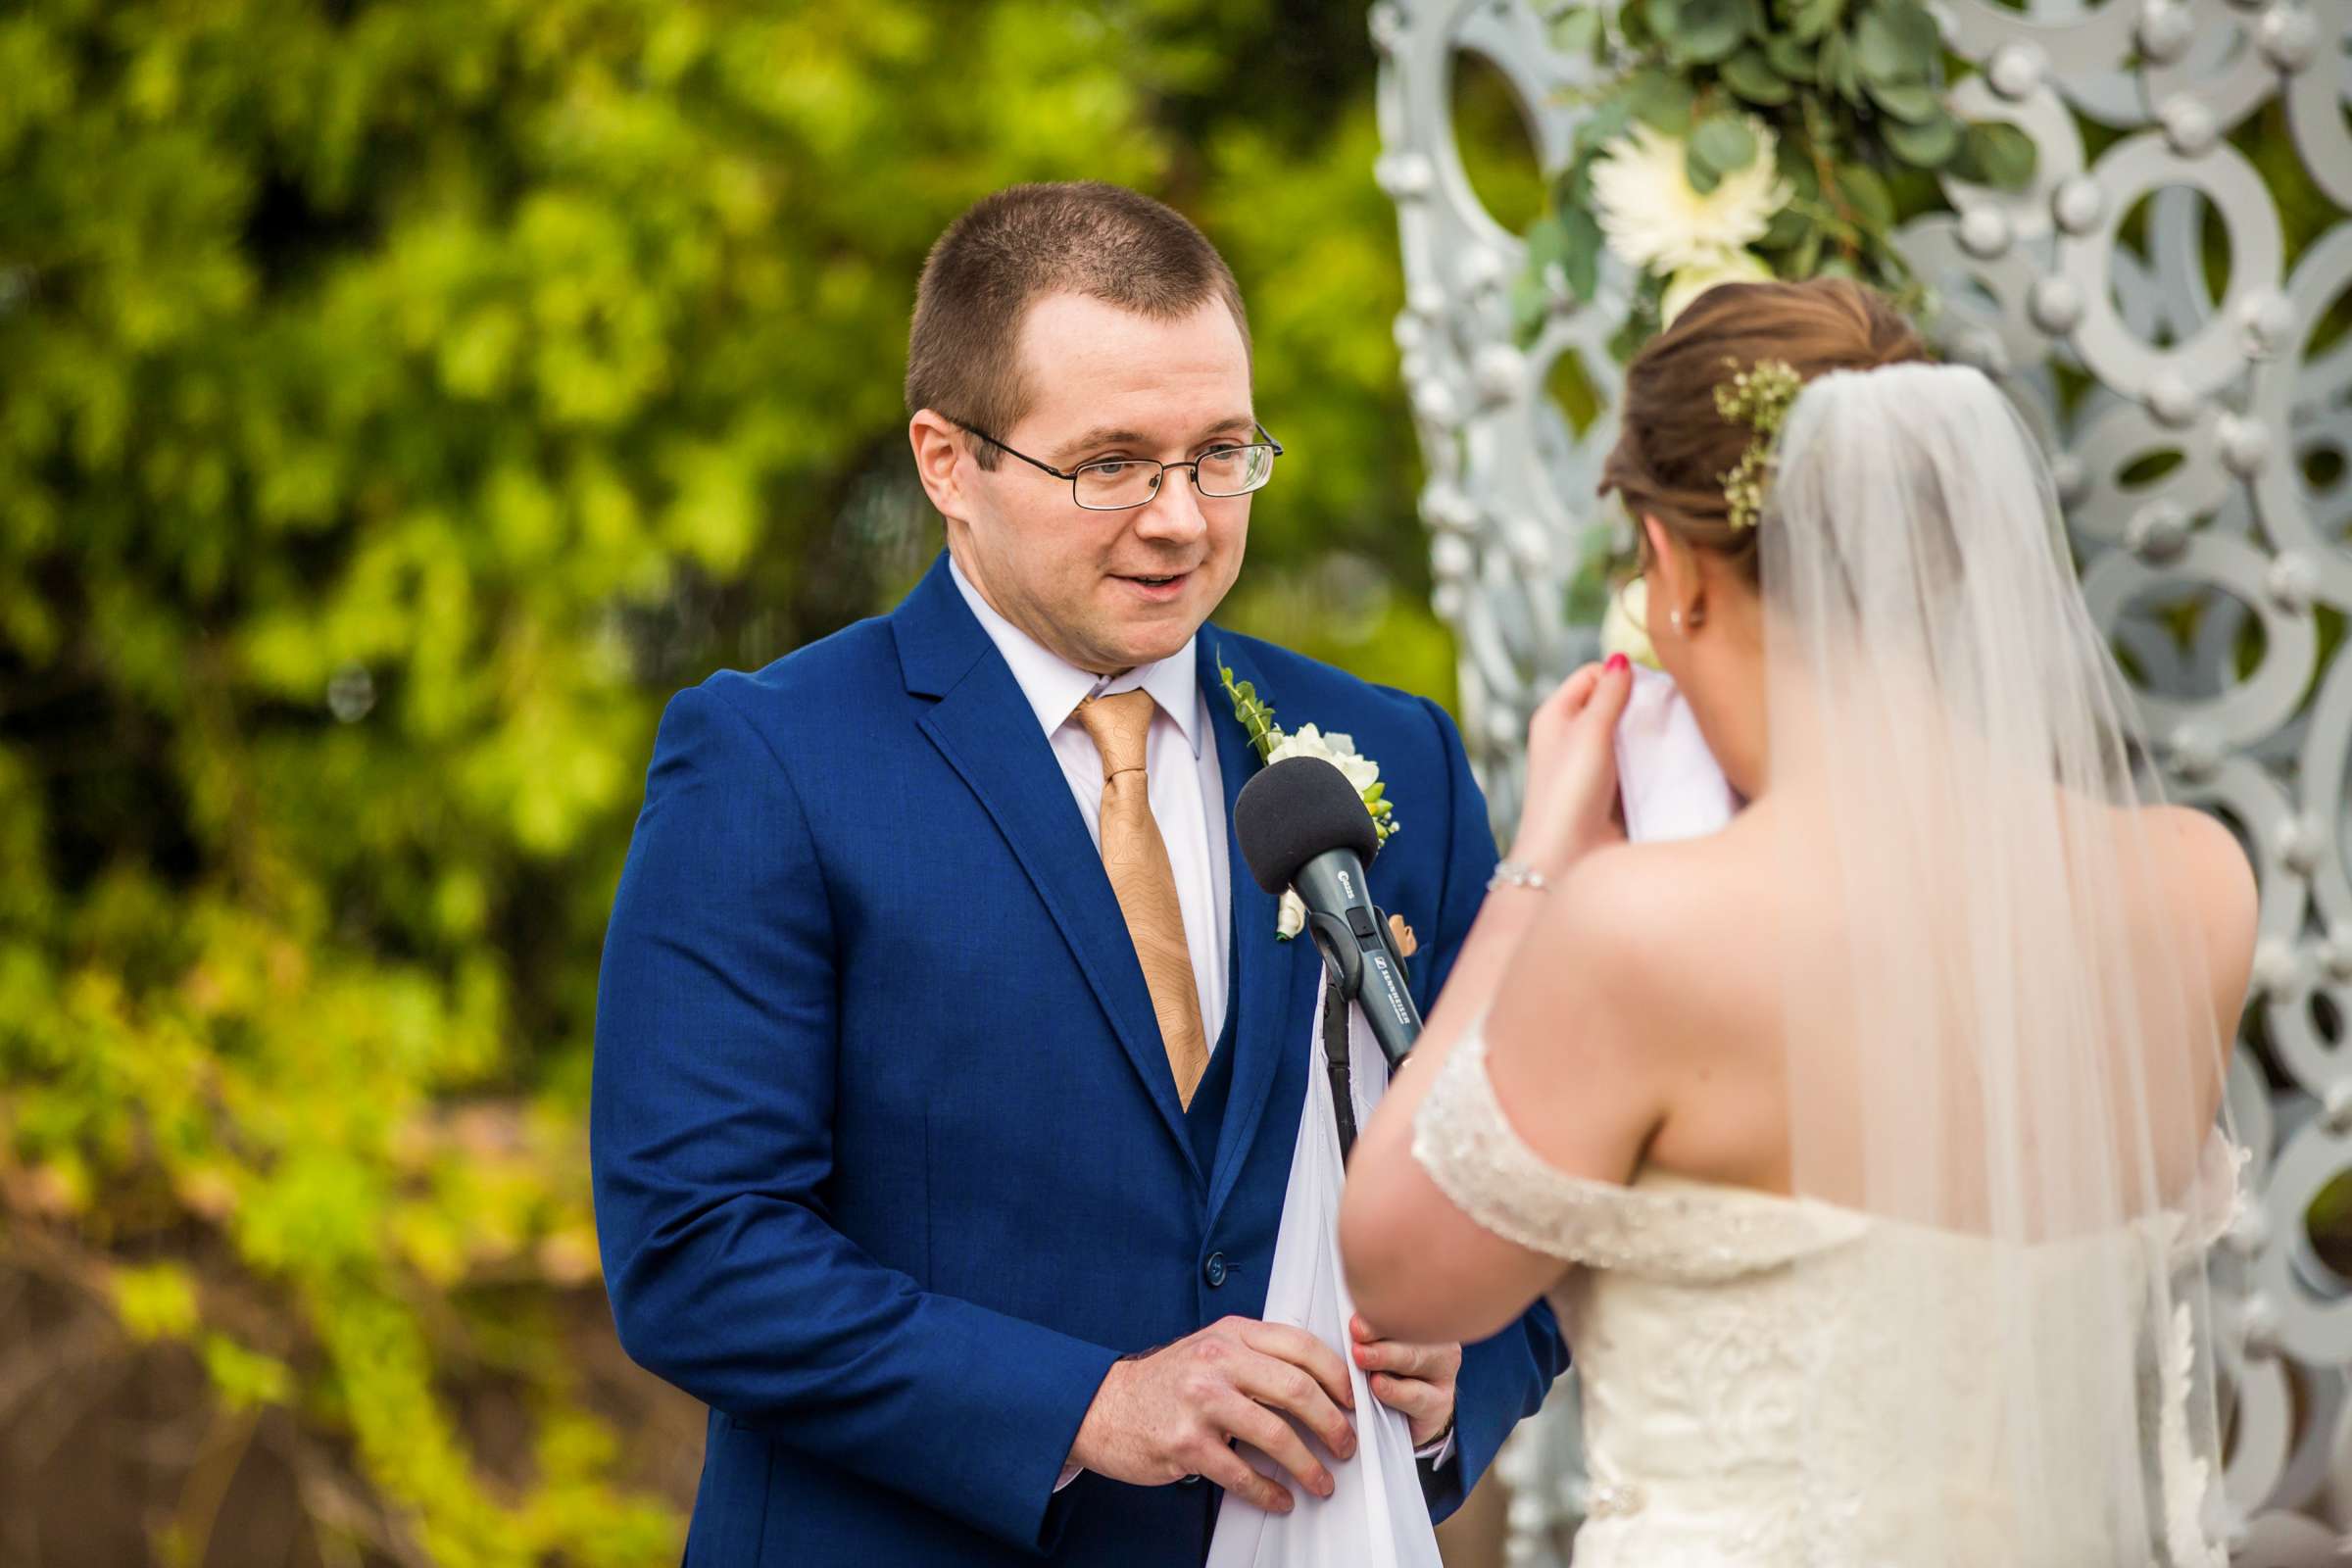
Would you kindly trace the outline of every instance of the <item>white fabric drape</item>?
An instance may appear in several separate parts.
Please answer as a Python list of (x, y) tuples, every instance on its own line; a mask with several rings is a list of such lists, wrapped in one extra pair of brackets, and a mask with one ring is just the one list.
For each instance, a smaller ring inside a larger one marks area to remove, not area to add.
[[(1366, 1375), (1353, 1361), (1348, 1325), (1354, 1311), (1343, 1274), (1336, 1232), (1344, 1175), (1323, 1040), (1323, 1004), (1319, 1002), (1309, 1039), (1310, 1070), (1262, 1320), (1304, 1328), (1328, 1344), (1347, 1363), (1354, 1398), (1358, 1452), (1348, 1462), (1336, 1461), (1310, 1433), (1301, 1437), (1334, 1477), (1334, 1495), (1324, 1499), (1293, 1485), (1296, 1507), (1289, 1515), (1271, 1515), (1229, 1494), (1223, 1502), (1205, 1568), (1443, 1568), (1420, 1484), (1408, 1421), (1373, 1399)], [(1359, 1008), (1348, 1005), (1354, 1119), (1362, 1127), (1388, 1085), (1387, 1063)], [(1243, 1455), (1268, 1475), (1278, 1474), (1271, 1462), (1246, 1446)]]

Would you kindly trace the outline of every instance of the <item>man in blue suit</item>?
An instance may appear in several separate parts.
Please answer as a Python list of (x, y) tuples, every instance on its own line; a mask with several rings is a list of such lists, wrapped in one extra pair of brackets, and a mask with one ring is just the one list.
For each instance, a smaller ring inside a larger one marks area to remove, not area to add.
[[(1304, 1096), (1319, 962), (1311, 944), (1279, 939), (1276, 905), (1246, 874), (1229, 824), (1257, 758), (1220, 689), (1220, 660), (1298, 726), (1347, 732), (1379, 766), (1403, 832), (1370, 868), (1373, 896), (1422, 933), (1415, 987), (1428, 1006), (1470, 925), (1496, 856), (1457, 733), (1439, 708), (1204, 623), (1241, 567), (1251, 501), (1281, 450), (1254, 419), (1245, 312), (1226, 265), (1189, 221), (1134, 192), (1094, 184), (1015, 187), (980, 202), (938, 241), (919, 286), (907, 378), (912, 452), (949, 548), (902, 606), (747, 675), (723, 671), (670, 703), (608, 935), (600, 992), (592, 1126), (598, 1226), (616, 1326), (630, 1355), (711, 1407), (687, 1560), (698, 1567), (1027, 1563), (1199, 1568), (1220, 1506), (1292, 1507), (1292, 1488), (1331, 1484), (1298, 1428), (1348, 1463), (1356, 1416), (1339, 1348), (1259, 1318)], [(1554, 1323), (1544, 1310), (1469, 1348), (1391, 1344), (1359, 1322), (1347, 1348), (1412, 1427), (1433, 1514), (1452, 1509), (1566, 1360)], [(1244, 1463), (1237, 1440), (1275, 1459), (1277, 1480)]]

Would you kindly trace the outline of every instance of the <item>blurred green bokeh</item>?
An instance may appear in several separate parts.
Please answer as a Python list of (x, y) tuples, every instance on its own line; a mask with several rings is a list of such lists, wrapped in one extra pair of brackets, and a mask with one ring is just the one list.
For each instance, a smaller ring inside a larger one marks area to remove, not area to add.
[(1170, 199), (1226, 249), (1254, 316), (1260, 413), (1290, 448), (1225, 619), (1389, 681), (1450, 698), (1452, 646), (1429, 612), (1412, 443), (1390, 334), (1400, 293), (1393, 211), (1373, 183), (1372, 56), (1358, 8), (1267, 0), (822, 0), (766, 6), (707, 0), (27, 0), (0, 14), (0, 1560), (24, 1564), (673, 1564), (701, 1429), (610, 1345), (587, 1204), (582, 1124), (598, 944), (662, 701), (720, 665), (753, 666), (896, 600), (939, 541), (909, 471), (898, 387), (912, 283), (929, 241), (978, 194), (1019, 179), (1102, 176)]

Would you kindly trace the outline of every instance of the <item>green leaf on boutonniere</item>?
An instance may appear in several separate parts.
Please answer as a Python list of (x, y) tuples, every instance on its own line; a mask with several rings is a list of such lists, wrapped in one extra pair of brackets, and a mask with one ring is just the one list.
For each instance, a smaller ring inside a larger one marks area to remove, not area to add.
[(1223, 664), (1220, 657), (1218, 663), (1220, 681), (1237, 717), (1263, 763), (1284, 738), (1283, 733), (1275, 723), (1273, 707), (1258, 698), (1252, 682), (1243, 681), (1237, 685), (1231, 668)]

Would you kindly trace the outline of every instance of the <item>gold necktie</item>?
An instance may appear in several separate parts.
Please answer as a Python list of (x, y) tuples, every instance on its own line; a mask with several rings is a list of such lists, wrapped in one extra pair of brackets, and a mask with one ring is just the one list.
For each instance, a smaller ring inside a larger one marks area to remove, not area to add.
[(1146, 744), (1155, 705), (1149, 693), (1139, 689), (1084, 702), (1075, 714), (1101, 754), (1104, 776), (1100, 816), (1100, 842), (1102, 860), (1143, 970), (1180, 1100), (1187, 1108), (1207, 1066), (1208, 1054), (1194, 973), (1170, 859), (1149, 805)]

